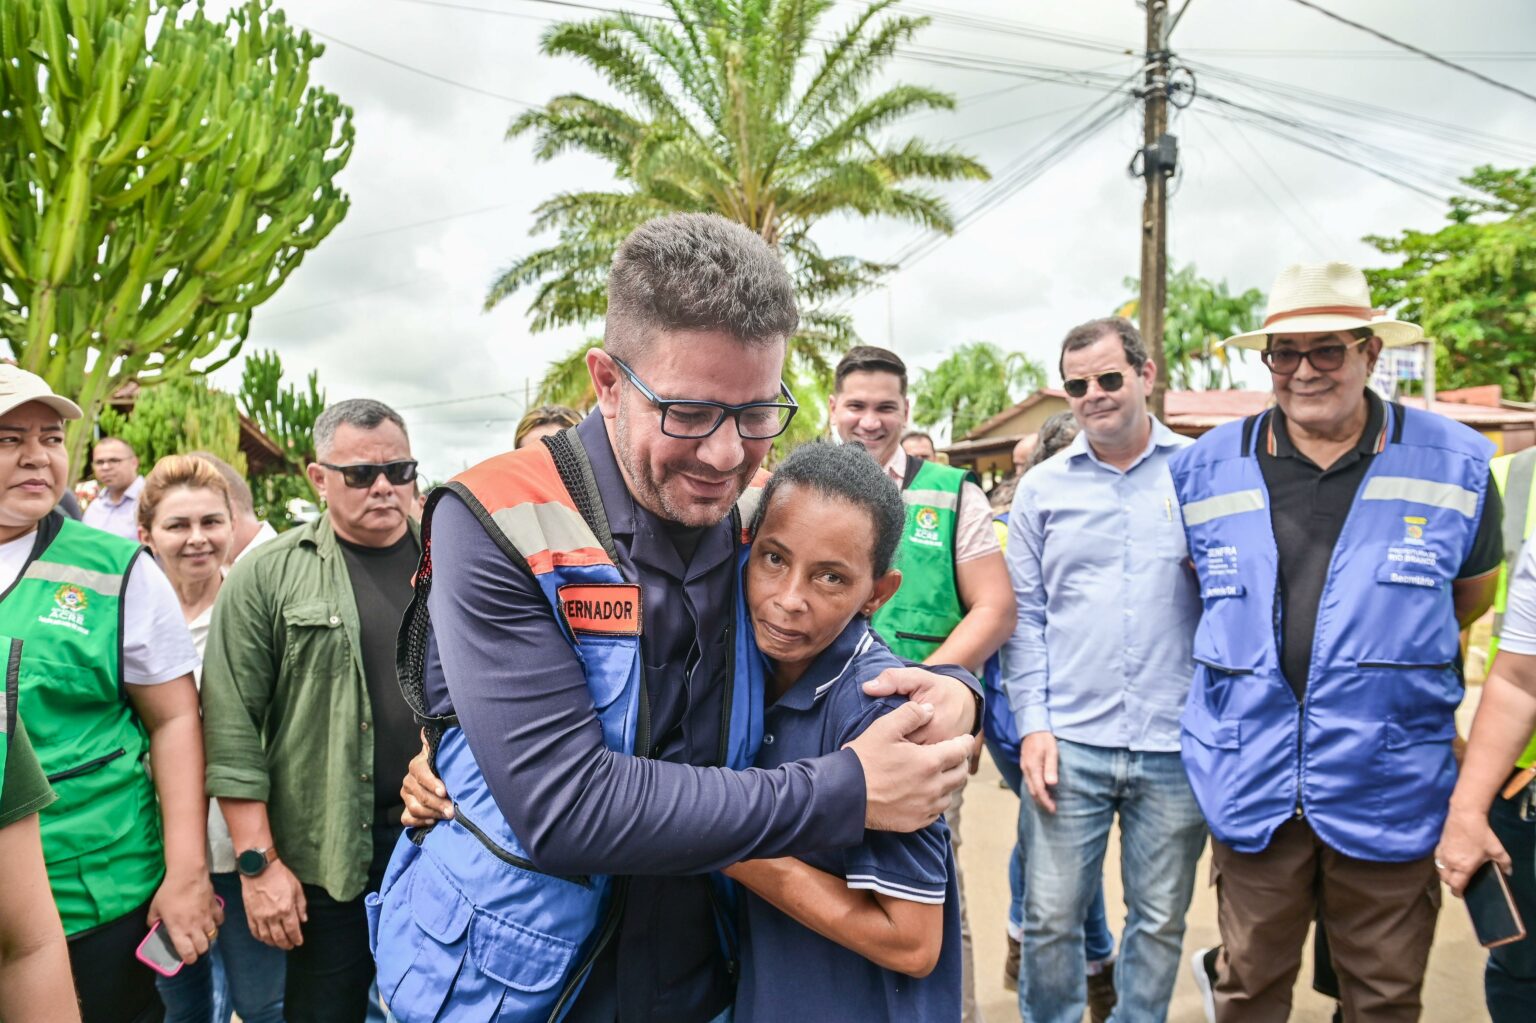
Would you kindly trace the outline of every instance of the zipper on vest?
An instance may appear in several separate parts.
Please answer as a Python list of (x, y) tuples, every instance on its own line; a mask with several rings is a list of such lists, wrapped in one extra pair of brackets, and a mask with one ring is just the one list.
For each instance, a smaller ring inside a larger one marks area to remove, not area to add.
[(126, 755), (126, 750), (120, 747), (112, 752), (48, 776), (45, 778), (50, 784), (88, 774), (103, 768), (112, 762)]
[(1417, 669), (1430, 670), (1446, 670), (1452, 667), (1452, 662), (1422, 663), (1382, 662), (1370, 661), (1360, 661), (1357, 666), (1361, 668), (1413, 670)]
[[(730, 666), (729, 682), (723, 695), (720, 732), (716, 760), (717, 766), (728, 767), (729, 733), (738, 666), (735, 646), (738, 603), (740, 599), (739, 590), (743, 584), (738, 571), (731, 587), (731, 601), (726, 629), (726, 651)], [(730, 516), (732, 538), (741, 536), (741, 527), (737, 510), (733, 504)]]
[(584, 887), (591, 887), (590, 878), (584, 875), (561, 875), (542, 870), (529, 860), (513, 853), (500, 846), (486, 833), (463, 814), (460, 806), (456, 801), (453, 806), (455, 820), (497, 858), (510, 865), (530, 872), (566, 881)]
[(627, 897), (628, 877), (619, 877), (614, 880), (613, 897), (596, 943), (571, 976), (547, 1019), (547, 1023), (558, 1023), (602, 952), (615, 936), (622, 916), (622, 909)]
[(933, 636), (900, 631), (895, 631), (893, 634), (896, 638), (917, 641), (937, 643), (941, 644), (945, 641), (945, 637)]
[[(1302, 819), (1305, 814), (1302, 798), (1303, 780), (1305, 714), (1307, 696), (1310, 689), (1308, 684), (1298, 701), (1296, 752), (1297, 756), (1295, 776), (1296, 793), (1292, 819)], [(1278, 661), (1282, 647), (1283, 622), (1282, 617), (1281, 588), (1277, 569), (1276, 581), (1273, 593), (1273, 611), (1272, 615), (1273, 635), (1273, 650)], [(1282, 666), (1280, 677), (1284, 678)], [(1285, 680), (1289, 689), (1289, 680)]]

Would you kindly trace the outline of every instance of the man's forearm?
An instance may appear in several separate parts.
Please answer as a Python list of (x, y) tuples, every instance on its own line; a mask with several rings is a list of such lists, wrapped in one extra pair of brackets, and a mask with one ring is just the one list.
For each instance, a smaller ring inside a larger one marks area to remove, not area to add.
[(222, 797), (218, 797), (218, 804), (230, 831), (233, 844), (237, 852), (252, 849), (270, 849), (275, 845), (270, 826), (267, 804), (262, 801)]

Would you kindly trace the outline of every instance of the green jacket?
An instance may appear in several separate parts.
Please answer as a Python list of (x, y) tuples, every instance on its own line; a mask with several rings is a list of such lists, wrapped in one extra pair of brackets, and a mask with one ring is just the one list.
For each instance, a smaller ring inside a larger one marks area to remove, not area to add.
[(911, 457), (902, 493), (906, 514), (904, 530), (894, 566), (902, 572), (902, 584), (895, 595), (873, 616), (872, 625), (896, 655), (920, 663), (938, 649), (967, 613), (959, 598), (955, 558), (960, 492), (971, 475), (965, 470)]
[(40, 827), (53, 895), (67, 935), (74, 935), (123, 916), (150, 899), (163, 876), (164, 858), (155, 790), (144, 768), (149, 751), (148, 735), (127, 699), (121, 675), (122, 593), (141, 546), (54, 513), (40, 524), (28, 564), (0, 602), (0, 633), (20, 640), (25, 652), (16, 666), (21, 703), (38, 759), (59, 798), (41, 816)]
[(214, 608), (204, 661), (202, 692), (209, 795), (265, 801), (278, 854), (301, 881), (319, 886), (338, 901), (362, 895), (373, 850), (374, 804), (372, 714), (362, 660), (359, 619), (344, 556), (327, 514), (258, 547), (231, 570)]

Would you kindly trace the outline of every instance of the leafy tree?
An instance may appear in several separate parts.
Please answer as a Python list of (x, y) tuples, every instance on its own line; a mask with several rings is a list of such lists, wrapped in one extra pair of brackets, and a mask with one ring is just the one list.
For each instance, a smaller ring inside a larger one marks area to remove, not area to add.
[(1006, 352), (991, 342), (973, 342), (960, 346), (933, 369), (921, 371), (914, 385), (913, 421), (928, 428), (947, 422), (951, 439), (960, 439), (985, 420), (1020, 401), (1020, 391), (1031, 391), (1045, 385), (1046, 368), (1020, 352)]
[(250, 354), (243, 365), (239, 403), (244, 412), (266, 436), (274, 441), (283, 453), (283, 463), (250, 480), (257, 514), (279, 527), (293, 524), (287, 508), (293, 499), (317, 501), (318, 496), (304, 471), (306, 464), (315, 458), (313, 434), (315, 421), (326, 406), (326, 392), (318, 386), (318, 373), (311, 371), (302, 390), (283, 382), (284, 373), (281, 359), (275, 352), (261, 351)]
[(208, 451), (226, 461), (244, 475), (247, 462), (239, 447), (240, 426), (235, 397), (211, 387), (203, 377), (186, 376), (141, 390), (127, 415), (110, 408), (103, 410), (98, 423), (103, 434), (120, 437), (135, 450), (145, 472), (164, 456), (195, 451)]
[(776, 247), (794, 276), (804, 323), (790, 350), (799, 373), (821, 371), (831, 353), (853, 340), (850, 317), (828, 304), (876, 283), (892, 266), (855, 256), (825, 253), (811, 237), (813, 226), (826, 217), (891, 218), (947, 233), (954, 226), (947, 204), (923, 183), (987, 178), (986, 169), (966, 154), (913, 137), (893, 142), (885, 134), (902, 118), (921, 111), (953, 109), (952, 95), (901, 83), (876, 92), (871, 83), (928, 20), (888, 14), (894, 0), (868, 2), (842, 30), (813, 52), (812, 37), (834, 0), (665, 0), (669, 19), (626, 13), (552, 27), (543, 38), (543, 53), (577, 58), (599, 72), (623, 99), (618, 104), (570, 93), (514, 120), (508, 136), (535, 135), (535, 157), (544, 161), (574, 149), (611, 164), (618, 186), (615, 190), (560, 193), (538, 206), (534, 232), (555, 231), (555, 243), (516, 260), (495, 280), (485, 301), (488, 309), (524, 287), (535, 287), (531, 311), (534, 330), (599, 321), (606, 313), (606, 277), (613, 250), (636, 226), (671, 212), (714, 212), (747, 226)]
[(302, 474), (306, 464), (315, 458), (313, 432), (315, 422), (326, 406), (326, 392), (318, 386), (318, 372), (310, 371), (303, 391), (283, 382), (284, 372), (280, 356), (274, 351), (259, 351), (251, 354), (243, 364), (239, 398), (241, 408), (266, 436), (274, 441), (283, 452), (284, 460), (293, 471)]
[(1536, 168), (1500, 169), (1482, 165), (1462, 180), (1471, 194), (1451, 198), (1447, 225), (1434, 232), (1404, 230), (1398, 237), (1370, 236), (1364, 239), (1386, 255), (1399, 258), (1399, 266), (1366, 270), (1378, 306), (1393, 308), (1399, 317), (1419, 323), (1437, 342), (1437, 382), (1446, 389), (1497, 383), (1507, 398), (1530, 401), (1536, 393)]
[[(1164, 350), (1170, 388), (1182, 390), (1200, 390), (1236, 387), (1231, 357), (1243, 358), (1243, 350), (1217, 347), (1219, 341), (1259, 326), (1265, 296), (1258, 288), (1251, 288), (1237, 295), (1231, 294), (1225, 280), (1216, 281), (1200, 277), (1194, 265), (1189, 264), (1169, 274), (1165, 309)], [(1137, 315), (1138, 303), (1131, 299), (1118, 313), (1134, 320)], [(1124, 287), (1139, 292), (1139, 278), (1125, 278)]]
[(348, 200), (333, 182), (352, 149), (351, 113), (334, 95), (308, 83), (309, 64), (324, 51), (307, 33), (295, 34), (269, 0), (250, 0), (219, 21), (207, 17), (200, 3), (187, 15), (184, 0), (5, 0), (0, 5), (0, 320), (0, 328), (18, 362), (82, 405), (88, 414), (68, 435), (72, 466), (78, 466), (91, 426), (105, 399), (126, 381), (154, 384), (189, 372), (196, 360), (208, 371), (236, 355), (248, 331), (252, 310), (274, 294), (303, 258), (345, 215)]

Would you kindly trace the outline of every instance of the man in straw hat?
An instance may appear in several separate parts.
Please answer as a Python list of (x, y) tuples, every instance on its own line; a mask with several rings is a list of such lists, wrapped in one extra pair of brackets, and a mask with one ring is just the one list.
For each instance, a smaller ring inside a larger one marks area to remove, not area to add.
[(1363, 273), (1346, 263), (1291, 265), (1276, 281), (1263, 327), (1225, 342), (1256, 350), (1272, 375), (1276, 408), (1214, 430), (1172, 460), (1171, 469), (1205, 606), (1194, 644), (1195, 674), (1182, 719), (1183, 764), (1212, 832), (1222, 948), (1196, 953), (1196, 972), (1215, 1020), (1255, 1023), (1287, 1019), (1305, 933), (1316, 915), (1328, 933), (1345, 1019), (1415, 1020), (1421, 1011), (1420, 990), (1440, 901), (1433, 851), (1455, 777), (1453, 714), (1460, 700), (1459, 629), (1489, 608), (1501, 554), (1499, 500), (1488, 476), (1492, 445), (1468, 428), (1438, 416), (1384, 401), (1366, 388), (1381, 349), (1422, 341), (1419, 327), (1377, 315)]

